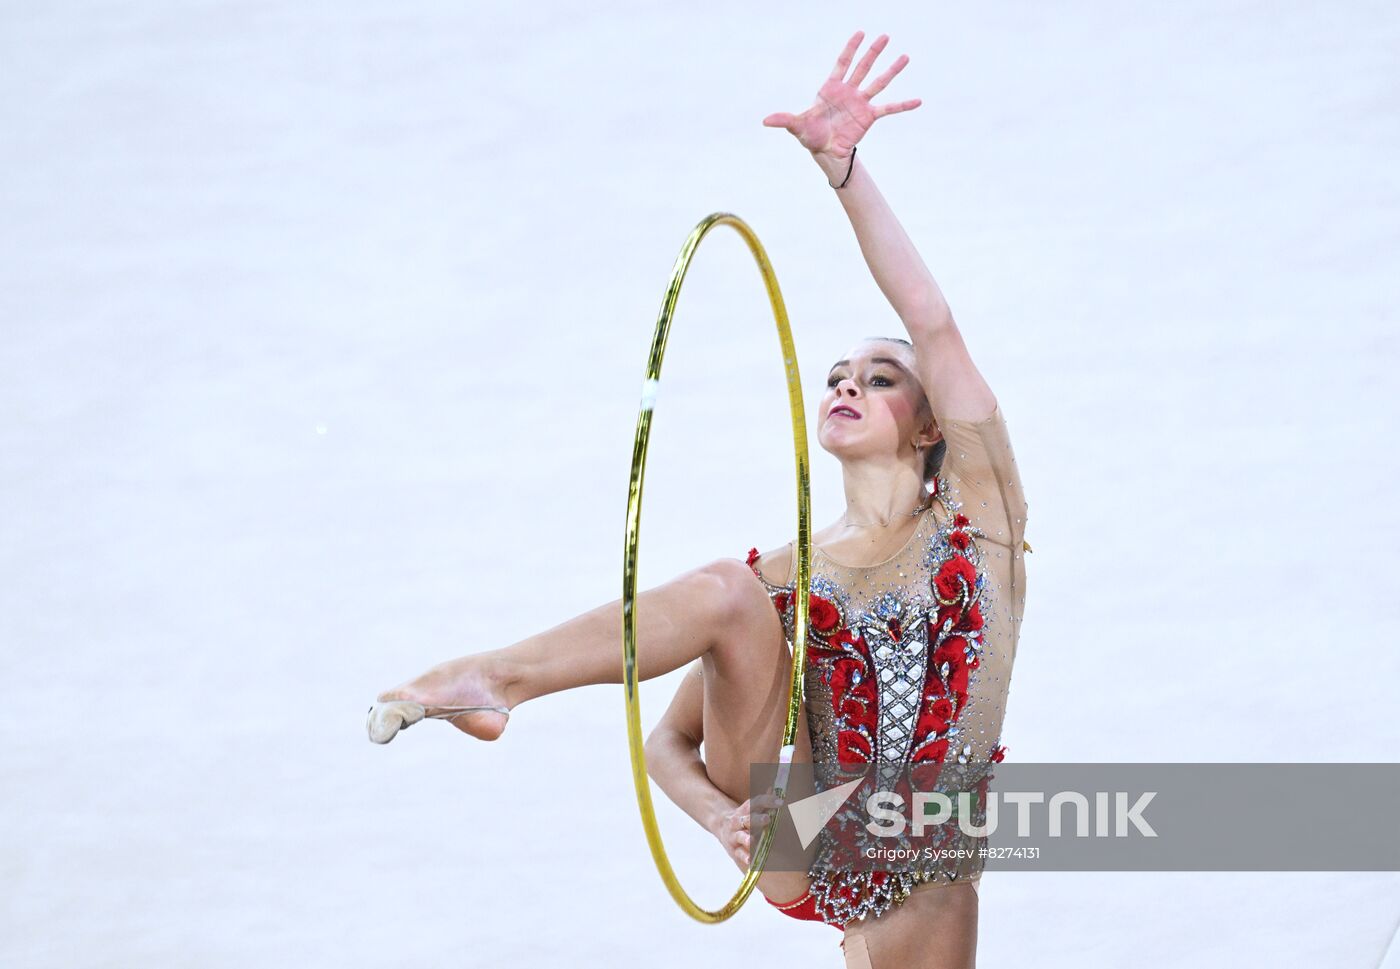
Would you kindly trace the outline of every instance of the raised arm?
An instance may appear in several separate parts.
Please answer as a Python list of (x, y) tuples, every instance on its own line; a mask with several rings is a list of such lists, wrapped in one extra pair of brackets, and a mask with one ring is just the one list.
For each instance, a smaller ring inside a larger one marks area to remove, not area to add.
[(940, 288), (856, 153), (856, 145), (879, 117), (918, 108), (922, 101), (915, 99), (874, 106), (870, 102), (910, 60), (904, 54), (863, 90), (859, 87), (888, 41), (886, 34), (878, 37), (847, 78), (854, 55), (865, 35), (859, 31), (850, 39), (812, 106), (799, 115), (778, 112), (763, 119), (766, 126), (787, 128), (811, 154), (833, 187), (842, 185), (837, 191), (873, 278), (903, 323), (916, 352), (920, 377), (936, 418), (979, 421), (989, 416), (996, 406), (995, 395), (973, 362)]

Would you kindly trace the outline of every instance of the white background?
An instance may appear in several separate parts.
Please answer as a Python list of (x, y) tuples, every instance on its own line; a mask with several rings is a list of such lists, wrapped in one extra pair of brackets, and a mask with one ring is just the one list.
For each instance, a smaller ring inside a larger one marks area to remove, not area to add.
[[(900, 332), (821, 173), (788, 133), (759, 124), (770, 111), (804, 109), (854, 29), (893, 36), (876, 74), (903, 51), (913, 60), (878, 101), (922, 97), (922, 108), (878, 121), (859, 154), (935, 273), (1008, 419), (1029, 500), (1028, 602), (1004, 741), (1016, 761), (1396, 761), (1396, 323), (1400, 238), (1400, 15), (1390, 3), (981, 4), (19, 3), (0, 10), (0, 579), (2, 963), (15, 966), (840, 965), (837, 931), (784, 918), (757, 899), (718, 929), (689, 921), (660, 886), (642, 837), (628, 771), (621, 686), (592, 687), (520, 706), (500, 743), (483, 745), (433, 722), (380, 749), (364, 739), (363, 712), (376, 694), (443, 658), (507, 644), (618, 596), (627, 468), (646, 347), (674, 257), (693, 224), (716, 209), (740, 214), (768, 247), (793, 319), (810, 408), (828, 365), (859, 337)], [(1400, 912), (1396, 874), (991, 874), (983, 885), (980, 955), (983, 966), (1376, 966)], [(643, 583), (793, 536), (793, 473), (778, 351), (756, 271), (736, 234), (722, 228), (701, 249), (673, 331), (648, 478)], [(700, 902), (717, 906), (739, 878), (708, 837), (667, 805), (663, 817), (674, 861)], [(839, 465), (813, 446), (816, 525), (842, 510)], [(656, 720), (676, 680), (647, 683), (643, 718)]]

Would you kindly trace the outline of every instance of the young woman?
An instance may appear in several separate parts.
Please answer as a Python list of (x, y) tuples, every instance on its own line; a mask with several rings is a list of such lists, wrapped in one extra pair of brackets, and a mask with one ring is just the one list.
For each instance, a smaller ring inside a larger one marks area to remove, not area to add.
[[(806, 698), (793, 761), (812, 764), (821, 789), (876, 771), (939, 769), (946, 764), (985, 764), (1001, 760), (1000, 733), (1024, 600), (1023, 539), (1027, 506), (997, 398), (972, 361), (940, 290), (854, 151), (876, 118), (918, 107), (918, 99), (876, 106), (869, 103), (908, 62), (903, 55), (864, 89), (860, 87), (889, 38), (881, 35), (847, 76), (864, 34), (854, 34), (810, 108), (798, 115), (774, 113), (763, 124), (791, 132), (824, 171), (849, 216), (868, 266), (910, 339), (860, 340), (832, 367), (817, 417), (819, 444), (841, 462), (847, 510), (814, 536)], [(646, 746), (651, 774), (670, 797), (717, 836), (741, 869), (748, 866), (748, 828), (765, 813), (748, 813), (749, 764), (773, 762), (785, 724), (796, 560), (789, 546), (703, 565), (637, 597), (638, 674), (643, 680), (695, 664)], [(824, 921), (841, 929), (847, 966), (961, 967), (975, 964), (979, 862), (933, 862), (915, 870), (844, 870), (823, 865), (819, 838), (806, 871), (766, 871), (757, 885), (767, 900), (792, 917)], [(619, 602), (613, 602), (511, 646), (445, 662), (379, 697), (368, 718), (371, 739), (383, 743), (423, 717), (446, 719), (475, 738), (496, 740), (515, 706), (530, 699), (581, 685), (622, 682)]]

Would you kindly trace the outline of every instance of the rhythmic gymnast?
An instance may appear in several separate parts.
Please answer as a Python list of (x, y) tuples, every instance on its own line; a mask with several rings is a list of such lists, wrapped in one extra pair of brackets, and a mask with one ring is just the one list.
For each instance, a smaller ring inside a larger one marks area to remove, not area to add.
[[(942, 293), (855, 151), (876, 119), (919, 107), (919, 99), (875, 105), (871, 102), (909, 62), (903, 54), (863, 90), (861, 86), (889, 39), (881, 35), (851, 70), (864, 35), (855, 33), (811, 106), (800, 114), (771, 113), (762, 124), (788, 130), (821, 168), (849, 217), (868, 267), (906, 330), (907, 338), (862, 338), (831, 367), (817, 417), (819, 444), (841, 463), (846, 507), (839, 519), (813, 534), (806, 685), (793, 763), (810, 765), (821, 790), (876, 769), (939, 770), (946, 764), (986, 765), (1002, 760), (1001, 731), (1024, 603), (1026, 503), (1002, 410), (972, 359)], [(786, 723), (796, 574), (794, 543), (770, 551), (710, 562), (636, 597), (637, 669), (640, 680), (692, 666), (646, 745), (649, 774), (671, 799), (714, 834), (741, 870), (749, 866), (750, 830), (774, 810), (770, 800), (749, 801), (750, 764), (773, 762)], [(756, 885), (768, 902), (789, 916), (835, 925), (848, 967), (969, 967), (975, 964), (980, 862), (932, 862), (873, 870), (832, 867), (822, 838), (809, 848), (807, 870), (765, 870)], [(426, 717), (444, 719), (476, 739), (497, 740), (519, 703), (588, 684), (622, 683), (620, 603), (615, 600), (511, 646), (446, 661), (379, 697), (369, 716), (370, 739), (386, 744), (401, 729)]]

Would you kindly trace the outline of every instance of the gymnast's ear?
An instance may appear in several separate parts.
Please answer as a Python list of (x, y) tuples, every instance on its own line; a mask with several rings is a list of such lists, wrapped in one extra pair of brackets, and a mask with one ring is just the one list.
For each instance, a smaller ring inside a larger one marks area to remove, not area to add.
[(921, 449), (928, 449), (943, 440), (943, 435), (931, 410), (926, 407), (924, 412), (927, 416), (916, 437), (914, 443)]

